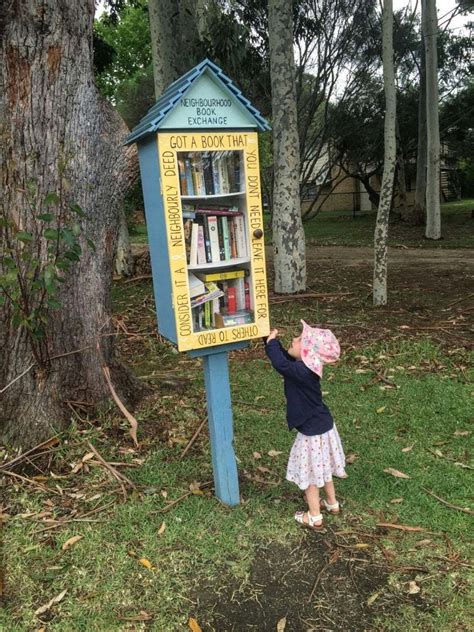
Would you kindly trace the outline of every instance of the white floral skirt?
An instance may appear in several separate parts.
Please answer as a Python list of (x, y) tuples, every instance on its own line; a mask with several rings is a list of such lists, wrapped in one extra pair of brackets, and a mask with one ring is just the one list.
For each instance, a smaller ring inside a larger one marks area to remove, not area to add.
[(297, 484), (300, 489), (304, 490), (310, 485), (315, 485), (319, 488), (323, 487), (326, 482), (331, 481), (333, 476), (343, 478), (347, 476), (345, 470), (345, 456), (335, 423), (331, 430), (321, 435), (307, 436), (298, 432), (290, 453), (287, 469), (286, 479)]

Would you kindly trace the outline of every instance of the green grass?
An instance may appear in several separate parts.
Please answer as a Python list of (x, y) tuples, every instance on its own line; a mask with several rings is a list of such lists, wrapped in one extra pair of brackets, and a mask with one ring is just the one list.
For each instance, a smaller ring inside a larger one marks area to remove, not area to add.
[[(438, 241), (424, 239), (424, 227), (415, 227), (396, 221), (392, 221), (389, 228), (389, 244), (396, 247), (402, 245), (410, 247), (443, 248), (470, 248), (474, 247), (472, 210), (474, 209), (474, 199), (467, 199), (462, 201), (443, 204), (441, 210), (442, 239)], [(360, 214), (354, 218), (350, 212), (332, 213), (326, 212), (318, 215), (304, 224), (306, 237), (308, 242), (323, 245), (364, 246), (372, 246), (376, 212)]]
[[(189, 496), (167, 513), (159, 513), (165, 505), (188, 491), (190, 483), (212, 480), (208, 442), (202, 437), (184, 459), (179, 458), (184, 444), (193, 433), (202, 415), (203, 381), (199, 360), (183, 364), (183, 358), (162, 349), (163, 366), (180, 371), (191, 379), (185, 394), (162, 391), (156, 407), (141, 411), (139, 436), (144, 446), (141, 451), (129, 455), (118, 452), (128, 441), (106, 439), (110, 430), (126, 427), (121, 419), (107, 412), (90, 427), (71, 429), (70, 443), (92, 438), (102, 454), (115, 462), (143, 458), (138, 468), (125, 470), (142, 490), (98, 517), (100, 523), (74, 523), (43, 538), (37, 533), (38, 523), (15, 514), (45, 510), (47, 495), (18, 487), (10, 494), (11, 518), (4, 532), (4, 560), (6, 567), (6, 607), (0, 614), (0, 628), (13, 632), (41, 628), (41, 621), (33, 614), (36, 609), (67, 588), (67, 596), (48, 615), (47, 631), (97, 631), (146, 629), (139, 623), (128, 623), (119, 617), (137, 615), (142, 609), (154, 616), (147, 629), (161, 631), (184, 630), (189, 616), (194, 612), (193, 595), (198, 587), (209, 584), (218, 589), (223, 577), (232, 574), (240, 581), (247, 582), (257, 546), (270, 541), (295, 546), (301, 536), (291, 516), (301, 505), (298, 489), (284, 481), (286, 459), (292, 440), (284, 419), (284, 400), (280, 380), (263, 357), (234, 356), (231, 361), (231, 378), (234, 407), (235, 445), (240, 471), (280, 483), (266, 486), (242, 477), (242, 505), (231, 510), (220, 504), (209, 492)], [(468, 486), (469, 471), (455, 464), (466, 463), (466, 436), (454, 433), (468, 430), (473, 393), (458, 365), (466, 366), (467, 356), (447, 356), (426, 339), (408, 343), (401, 341), (366, 348), (348, 356), (337, 366), (326, 369), (323, 391), (336, 419), (346, 453), (358, 455), (346, 479), (336, 485), (346, 504), (341, 524), (355, 520), (370, 529), (380, 520), (412, 525), (447, 534), (460, 554), (467, 558), (470, 516), (446, 507), (427, 494), (423, 486), (462, 508), (471, 504)], [(419, 581), (430, 595), (430, 607), (421, 613), (408, 605), (402, 606), (395, 620), (382, 618), (386, 630), (402, 629), (452, 631), (463, 620), (465, 593), (457, 594), (463, 569), (450, 574), (431, 573)], [(53, 490), (59, 485), (65, 495), (79, 491), (90, 497), (101, 492), (102, 496), (88, 506), (98, 506), (113, 499), (103, 470), (94, 466), (89, 473), (47, 481)], [(430, 564), (429, 556), (445, 546), (443, 538), (432, 536), (433, 544), (428, 551), (413, 547), (425, 535), (389, 534), (383, 544), (395, 553), (397, 562)], [(395, 389), (381, 389), (384, 383), (371, 384), (370, 364), (389, 368), (387, 375), (399, 386)], [(65, 448), (65, 463), (77, 462), (88, 450), (86, 446)], [(152, 434), (168, 419), (171, 423), (168, 441), (158, 440)], [(61, 551), (62, 543), (75, 534), (84, 537), (67, 551)], [(395, 478), (383, 470), (389, 467), (405, 472), (410, 479)], [(154, 566), (150, 571), (137, 561), (143, 557)], [(269, 474), (258, 473), (257, 466), (269, 468)], [(274, 458), (268, 455), (270, 449), (283, 452)], [(393, 498), (403, 498), (399, 504), (390, 504)], [(64, 498), (52, 497), (53, 502), (61, 504)], [(442, 456), (435, 456), (431, 451), (441, 450)], [(165, 532), (157, 534), (164, 521)]]

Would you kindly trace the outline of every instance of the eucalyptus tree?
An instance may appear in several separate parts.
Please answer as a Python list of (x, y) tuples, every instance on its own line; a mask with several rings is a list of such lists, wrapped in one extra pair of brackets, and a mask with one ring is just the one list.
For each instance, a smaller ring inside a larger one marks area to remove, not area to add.
[(305, 238), (300, 209), (299, 180), (299, 164), (300, 164), (293, 48), (292, 4), (285, 0), (268, 0), (268, 15), (272, 101), (273, 140), (274, 156), (274, 188), (272, 221), (273, 239), (274, 288), (276, 292), (289, 294), (304, 290), (306, 286)]
[(382, 183), (374, 236), (374, 263), (373, 286), (373, 302), (375, 306), (385, 305), (387, 301), (387, 270), (388, 248), (388, 230), (389, 216), (392, 204), (394, 182), (396, 162), (396, 96), (393, 39), (393, 5), (392, 0), (384, 0), (382, 13), (383, 29), (383, 74), (385, 98), (384, 153), (384, 165)]
[(120, 392), (125, 392), (132, 383), (128, 373), (115, 358), (110, 299), (113, 259), (119, 209), (134, 169), (135, 150), (121, 146), (127, 130), (120, 118), (99, 94), (93, 78), (92, 35), (95, 0), (19, 0), (7, 3), (0, 9), (0, 121), (2, 141), (0, 145), (1, 228), (2, 252), (0, 275), (3, 303), (0, 309), (0, 439), (25, 447), (33, 445), (65, 427), (70, 417), (68, 403), (79, 401), (93, 406), (110, 396), (102, 365), (110, 366), (113, 381)]
[(426, 227), (425, 234), (426, 238), (436, 240), (441, 238), (440, 186), (440, 151), (439, 118), (438, 73), (437, 50), (437, 39), (438, 25), (436, 7), (436, 0), (422, 0), (422, 14), (424, 45), (426, 64), (426, 76), (425, 80), (426, 90), (426, 115), (427, 149), (426, 203)]

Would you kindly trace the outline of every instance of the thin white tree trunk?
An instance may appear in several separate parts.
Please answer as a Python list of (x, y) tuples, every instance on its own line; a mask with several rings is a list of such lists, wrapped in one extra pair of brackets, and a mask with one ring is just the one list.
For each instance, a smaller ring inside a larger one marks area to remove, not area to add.
[(388, 227), (390, 210), (392, 205), (394, 180), (396, 163), (396, 100), (395, 77), (393, 54), (393, 7), (392, 0), (384, 0), (383, 9), (383, 73), (386, 109), (385, 114), (384, 141), (384, 166), (382, 183), (374, 236), (374, 264), (373, 287), (373, 305), (378, 306), (385, 305), (387, 301), (387, 289)]
[(426, 195), (426, 238), (436, 240), (441, 238), (440, 187), (440, 149), (439, 126), (438, 78), (437, 57), (437, 34), (438, 28), (436, 6), (436, 0), (424, 0), (423, 22), (426, 62), (426, 107), (427, 129), (427, 172)]
[(273, 215), (272, 219), (274, 264), (274, 288), (276, 292), (288, 294), (304, 290), (306, 285), (305, 239), (301, 215), (299, 191), (299, 149), (293, 44), (293, 36), (292, 3), (285, 0), (268, 0), (268, 10), (273, 123), (274, 174)]
[(424, 46), (424, 38), (422, 32), (421, 43), (420, 66), (419, 95), (418, 110), (418, 136), (416, 176), (415, 202), (413, 213), (413, 222), (418, 225), (422, 225), (425, 221), (426, 207), (426, 180), (427, 158), (427, 142), (426, 119), (426, 62)]

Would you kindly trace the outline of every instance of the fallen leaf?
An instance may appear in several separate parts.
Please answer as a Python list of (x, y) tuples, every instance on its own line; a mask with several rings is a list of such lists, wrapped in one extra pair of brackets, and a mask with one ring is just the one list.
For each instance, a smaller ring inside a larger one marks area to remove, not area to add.
[(391, 504), (401, 504), (399, 503), (403, 502), (403, 498), (395, 498), (390, 501)]
[(412, 450), (414, 446), (414, 444), (411, 445), (406, 447), (401, 450), (402, 452), (406, 453)]
[(263, 473), (271, 473), (271, 470), (269, 468), (262, 466), (257, 466), (257, 470), (258, 470)]
[(372, 605), (379, 596), (381, 594), (378, 592), (374, 592), (367, 600), (367, 606), (368, 606)]
[(395, 477), (399, 478), (410, 479), (410, 476), (393, 468), (385, 468), (383, 471), (390, 474)]
[(417, 594), (419, 593), (421, 589), (419, 585), (414, 581), (410, 581), (408, 585), (409, 586), (408, 590), (408, 594)]
[(188, 621), (188, 626), (192, 631), (193, 632), (202, 632), (202, 629), (198, 623), (197, 620), (191, 617), (190, 617)]
[(58, 603), (63, 599), (67, 592), (67, 589), (65, 589), (55, 597), (51, 599), (48, 603), (38, 608), (34, 613), (37, 617), (38, 616), (46, 612), (51, 609), (52, 606)]
[(254, 452), (253, 454), (253, 458), (256, 460), (260, 459), (261, 458), (261, 454), (258, 452)]
[(348, 453), (346, 457), (346, 464), (350, 464), (354, 463), (357, 458), (358, 458), (358, 454), (354, 453)]
[(386, 406), (387, 405), (383, 406), (377, 409), (376, 412), (377, 413), (379, 414), (385, 411), (386, 407)]
[(286, 627), (287, 620), (286, 617), (284, 617), (278, 621), (277, 626), (277, 632), (284, 632), (284, 631)]
[(364, 549), (369, 548), (370, 545), (367, 543), (358, 543), (354, 545), (354, 548), (359, 549)]
[(385, 528), (389, 528), (399, 530), (410, 532), (421, 532), (426, 531), (426, 529), (421, 527), (415, 527), (407, 525), (379, 522), (381, 523), (376, 523), (377, 528), (378, 527)]
[(325, 395), (329, 395), (329, 391), (322, 391), (322, 395), (325, 396)]
[(470, 431), (455, 431), (454, 434), (454, 436), (468, 436), (470, 433)]
[(166, 523), (164, 522), (163, 521), (157, 533), (160, 535), (165, 531), (166, 527)]
[(63, 543), (62, 547), (61, 547), (63, 551), (67, 550), (69, 548), (82, 539), (83, 539), (83, 536), (79, 535), (70, 538)]
[(424, 539), (419, 541), (414, 545), (418, 547), (428, 546), (433, 541), (430, 539)]
[(164, 498), (166, 499), (168, 495), (168, 492), (165, 490), (163, 490), (160, 492), (163, 497)]
[(87, 452), (82, 458), (82, 462), (84, 463), (90, 460), (95, 456), (93, 452)]
[(275, 457), (283, 453), (281, 452), (283, 451), (277, 451), (272, 449), (268, 452), (268, 456), (273, 457)]
[(33, 476), (32, 479), (39, 482), (44, 482), (49, 480), (48, 477), (49, 476), (39, 475), (35, 475), (37, 476)]
[(204, 493), (200, 488), (200, 483), (198, 482), (194, 482), (189, 485), (189, 487), (190, 491), (195, 495), (203, 495)]
[(148, 559), (144, 558), (140, 558), (138, 561), (139, 563), (145, 567), (150, 570), (153, 568), (151, 563)]

